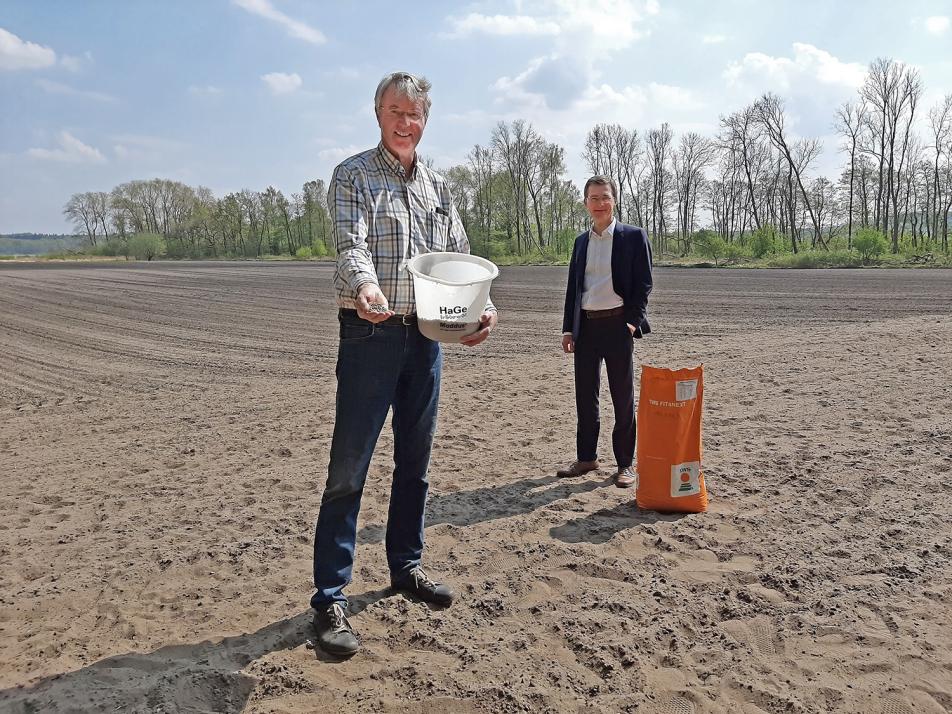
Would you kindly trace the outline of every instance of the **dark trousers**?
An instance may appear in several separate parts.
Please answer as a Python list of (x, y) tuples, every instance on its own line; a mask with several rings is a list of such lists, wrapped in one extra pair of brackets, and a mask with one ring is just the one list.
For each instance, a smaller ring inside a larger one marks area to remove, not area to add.
[(415, 325), (375, 325), (357, 318), (341, 318), (337, 373), (338, 380), (335, 421), (327, 479), (315, 530), (313, 567), (315, 591), (310, 604), (317, 610), (333, 602), (347, 602), (342, 590), (351, 580), (356, 540), (356, 526), (361, 499), (375, 445), (391, 408), (394, 445), (394, 465), (385, 544), (391, 579), (399, 579), (420, 563), (424, 542), (424, 516), (428, 487), (427, 472), (436, 425), (442, 362), (440, 345), (422, 336)]
[(635, 449), (635, 419), (633, 373), (633, 339), (623, 315), (594, 319), (586, 318), (583, 313), (579, 337), (575, 344), (574, 367), (578, 427), (577, 432), (577, 458), (581, 461), (594, 461), (597, 457), (597, 445), (600, 427), (599, 400), (601, 365), (604, 360), (607, 373), (610, 393), (614, 409), (614, 426), (612, 434), (613, 452), (619, 469), (632, 466)]

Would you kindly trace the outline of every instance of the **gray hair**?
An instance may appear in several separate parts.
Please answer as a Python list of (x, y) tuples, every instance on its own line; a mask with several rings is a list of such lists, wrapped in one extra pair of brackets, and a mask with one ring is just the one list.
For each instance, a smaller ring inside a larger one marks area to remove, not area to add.
[(606, 175), (595, 175), (588, 179), (585, 184), (583, 190), (583, 199), (587, 199), (587, 194), (588, 188), (592, 185), (608, 186), (610, 189), (612, 194), (613, 200), (618, 201), (617, 189), (614, 180), (610, 177)]
[(427, 119), (431, 105), (431, 100), (428, 93), (432, 86), (431, 82), (424, 77), (411, 74), (407, 72), (393, 72), (383, 77), (376, 89), (374, 102), (375, 106), (375, 112), (379, 115), (382, 97), (387, 89), (393, 87), (397, 95), (407, 98), (415, 102), (420, 101), (423, 105), (424, 115)]

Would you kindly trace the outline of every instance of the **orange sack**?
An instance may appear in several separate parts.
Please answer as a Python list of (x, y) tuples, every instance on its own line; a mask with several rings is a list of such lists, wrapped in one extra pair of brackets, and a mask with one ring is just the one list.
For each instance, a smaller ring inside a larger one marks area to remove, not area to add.
[(643, 509), (666, 512), (703, 512), (707, 510), (708, 500), (701, 465), (701, 432), (703, 389), (703, 365), (689, 369), (673, 370), (642, 365), (639, 400), (637, 414), (637, 436), (636, 441), (638, 481), (636, 497), (638, 506)]

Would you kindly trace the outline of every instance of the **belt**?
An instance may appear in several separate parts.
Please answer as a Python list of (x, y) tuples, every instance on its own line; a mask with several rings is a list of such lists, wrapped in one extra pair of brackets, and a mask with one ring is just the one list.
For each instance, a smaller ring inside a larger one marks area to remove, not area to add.
[(585, 316), (590, 319), (594, 319), (605, 318), (624, 314), (624, 306), (618, 306), (618, 307), (602, 310), (582, 310)]
[[(396, 314), (380, 322), (374, 323), (379, 326), (409, 326), (417, 324), (417, 314)], [(359, 316), (358, 312), (355, 309), (339, 308), (339, 320), (343, 322), (355, 323), (358, 324), (368, 322)]]

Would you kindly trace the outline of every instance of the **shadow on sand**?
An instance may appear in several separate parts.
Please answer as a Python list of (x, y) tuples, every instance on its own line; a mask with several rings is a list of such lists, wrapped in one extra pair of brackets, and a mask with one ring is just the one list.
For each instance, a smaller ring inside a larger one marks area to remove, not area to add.
[[(27, 687), (15, 687), (0, 691), (0, 712), (7, 714), (59, 714), (81, 712), (140, 712), (152, 714), (176, 714), (180, 712), (210, 712), (236, 714), (243, 711), (258, 679), (240, 671), (254, 661), (272, 652), (297, 648), (312, 639), (311, 614), (309, 610), (293, 617), (270, 624), (253, 633), (193, 644), (165, 646), (150, 653), (130, 653), (106, 658), (79, 670), (49, 677)], [(394, 594), (388, 589), (371, 591), (351, 598), (351, 612), (356, 615), (378, 600)], [(317, 648), (313, 650), (316, 658), (327, 663), (339, 661)]]
[[(428, 500), (426, 526), (431, 527), (442, 523), (462, 527), (488, 521), (525, 514), (576, 494), (612, 486), (611, 478), (597, 480), (587, 479), (561, 479), (554, 476), (536, 477), (501, 485), (435, 495)], [(668, 514), (641, 510), (633, 500), (614, 507), (605, 509), (551, 528), (549, 532), (552, 537), (567, 543), (604, 543), (620, 531), (644, 524), (677, 521), (686, 514)], [(358, 543), (379, 543), (385, 539), (385, 525), (369, 524), (360, 529), (357, 539)]]
[(549, 533), (553, 538), (569, 543), (577, 543), (586, 542), (596, 544), (605, 543), (618, 533), (636, 526), (661, 522), (671, 522), (679, 520), (688, 514), (680, 513), (663, 513), (641, 510), (633, 500), (613, 507), (599, 510), (586, 516), (571, 520), (561, 525), (550, 528)]
[[(525, 514), (578, 493), (582, 493), (611, 485), (610, 479), (597, 480), (559, 479), (553, 475), (536, 478), (529, 478), (500, 485), (434, 495), (428, 500), (426, 523), (427, 527), (443, 524), (448, 524), (460, 527), (493, 520)], [(369, 524), (359, 530), (357, 540), (359, 544), (383, 542), (385, 535), (385, 525)]]

